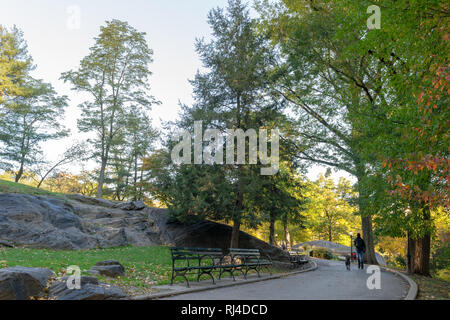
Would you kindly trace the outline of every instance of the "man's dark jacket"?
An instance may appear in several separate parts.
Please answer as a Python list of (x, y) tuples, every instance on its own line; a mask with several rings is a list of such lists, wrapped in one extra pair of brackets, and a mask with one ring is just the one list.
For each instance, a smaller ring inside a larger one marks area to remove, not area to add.
[(365, 252), (366, 247), (365, 244), (364, 240), (360, 237), (358, 237), (354, 240), (354, 244), (358, 252)]

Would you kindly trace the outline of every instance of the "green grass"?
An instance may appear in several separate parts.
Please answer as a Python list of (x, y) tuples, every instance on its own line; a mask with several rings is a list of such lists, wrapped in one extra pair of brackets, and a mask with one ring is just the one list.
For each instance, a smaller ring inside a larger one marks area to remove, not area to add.
[[(66, 268), (72, 265), (79, 266), (83, 275), (92, 275), (86, 272), (99, 261), (111, 259), (118, 260), (126, 269), (126, 276), (115, 278), (100, 277), (99, 280), (118, 285), (129, 291), (140, 293), (144, 292), (154, 285), (161, 284), (165, 284), (170, 282), (171, 263), (170, 250), (166, 247), (133, 247), (124, 247), (105, 249), (98, 249), (74, 251), (65, 251), (42, 249), (14, 248), (8, 248), (0, 249), (0, 268), (17, 266), (50, 268), (59, 276), (64, 276)], [(178, 279), (179, 283), (183, 280)]]
[(49, 196), (53, 196), (59, 198), (65, 198), (65, 195), (61, 193), (56, 193), (40, 189), (38, 189), (34, 187), (26, 185), (5, 180), (0, 179), (0, 193), (16, 193), (32, 195), (38, 196), (40, 195)]
[[(99, 277), (100, 281), (106, 282), (120, 286), (130, 295), (136, 295), (154, 292), (151, 286), (161, 285), (170, 283), (171, 273), (171, 256), (169, 248), (164, 246), (142, 247), (137, 247), (128, 246), (124, 247), (73, 251), (50, 250), (46, 249), (14, 248), (0, 248), (0, 268), (19, 266), (48, 268), (54, 271), (58, 277), (64, 276), (67, 268), (73, 265), (79, 266), (83, 275), (92, 275), (86, 272), (99, 261), (112, 259), (120, 262), (126, 268), (126, 276), (115, 278)], [(174, 283), (184, 283), (183, 277), (177, 277)], [(188, 278), (191, 282), (196, 279), (196, 275), (189, 275)], [(286, 271), (273, 268), (272, 272), (277, 273)], [(207, 275), (200, 279), (210, 279)], [(230, 276), (225, 273), (225, 277)]]

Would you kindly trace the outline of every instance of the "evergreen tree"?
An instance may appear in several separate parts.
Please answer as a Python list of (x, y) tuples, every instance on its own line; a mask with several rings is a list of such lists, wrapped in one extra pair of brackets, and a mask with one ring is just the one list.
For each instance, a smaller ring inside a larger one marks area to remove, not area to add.
[(24, 85), (29, 72), (34, 68), (31, 56), (28, 54), (27, 45), (23, 38), (23, 35), (21, 31), (15, 27), (9, 30), (0, 25), (0, 104), (6, 104), (11, 108), (14, 106), (13, 101), (14, 97), (25, 94), (27, 89)]

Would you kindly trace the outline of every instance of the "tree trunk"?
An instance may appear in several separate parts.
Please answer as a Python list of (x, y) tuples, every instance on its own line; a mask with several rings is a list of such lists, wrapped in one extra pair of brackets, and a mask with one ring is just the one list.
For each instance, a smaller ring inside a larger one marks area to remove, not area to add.
[[(430, 276), (430, 257), (431, 237), (428, 229), (423, 236), (416, 239), (410, 239), (411, 249), (411, 272), (415, 274), (419, 274), (425, 276)], [(422, 207), (423, 213), (423, 220), (428, 221), (430, 220), (430, 212), (429, 207), (426, 205)]]
[(271, 213), (270, 218), (269, 236), (269, 244), (274, 246), (275, 244), (275, 218)]
[(18, 183), (21, 178), (23, 174), (24, 169), (22, 168), (24, 168), (23, 163), (21, 163), (20, 168), (15, 177), (15, 182)]
[(364, 259), (366, 263), (370, 264), (374, 264), (376, 265), (378, 264), (375, 253), (372, 229), (372, 220), (371, 216), (362, 217), (361, 216), (362, 224), (363, 240), (365, 241), (366, 247), (366, 251), (364, 255)]
[(285, 239), (286, 249), (289, 250), (290, 250), (291, 246), (291, 239), (289, 227), (288, 223), (285, 221), (284, 220), (283, 227), (284, 227)]
[(138, 172), (137, 159), (138, 157), (136, 153), (134, 156), (134, 190), (134, 192), (133, 201), (137, 201), (137, 190)]
[(410, 232), (408, 230), (407, 235), (407, 244), (406, 261), (406, 270), (408, 274), (412, 273), (412, 263), (411, 256), (412, 244), (410, 236)]
[(240, 218), (236, 218), (238, 219), (233, 220), (233, 224), (232, 233), (231, 239), (230, 248), (239, 248), (239, 243), (240, 225), (241, 223)]
[[(362, 187), (362, 183), (363, 173), (360, 173), (357, 178), (358, 180), (358, 193), (359, 193), (358, 197), (359, 213), (361, 217), (362, 231), (363, 234), (362, 237), (365, 242), (366, 247), (366, 251), (364, 255), (364, 259), (366, 263), (371, 264), (378, 264), (375, 253), (373, 237), (372, 226), (372, 218), (367, 211), (365, 201), (366, 203), (367, 199), (365, 192)], [(360, 172), (363, 172), (363, 169), (359, 169)]]
[(102, 158), (101, 168), (99, 176), (98, 183), (97, 198), (101, 198), (103, 193), (103, 188), (105, 173), (107, 160), (106, 158)]

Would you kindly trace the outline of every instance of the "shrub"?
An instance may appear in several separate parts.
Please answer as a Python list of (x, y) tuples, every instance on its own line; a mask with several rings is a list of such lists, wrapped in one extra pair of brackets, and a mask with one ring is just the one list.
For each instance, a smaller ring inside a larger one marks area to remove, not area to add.
[(404, 256), (402, 255), (396, 255), (393, 262), (395, 267), (404, 268), (406, 267), (406, 261)]
[(315, 247), (314, 249), (313, 247), (313, 257), (324, 259), (328, 259), (329, 260), (333, 259), (334, 256), (332, 252), (328, 249), (319, 247), (320, 248)]

